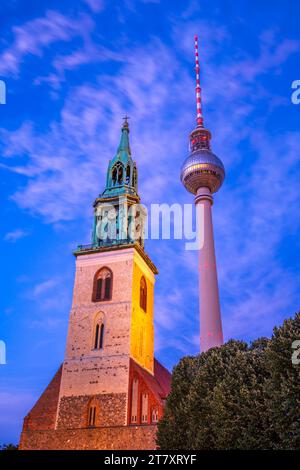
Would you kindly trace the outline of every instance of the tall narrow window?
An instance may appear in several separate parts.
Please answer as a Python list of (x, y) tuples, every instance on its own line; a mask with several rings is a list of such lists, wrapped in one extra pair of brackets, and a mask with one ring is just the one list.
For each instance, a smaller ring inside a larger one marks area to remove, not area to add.
[(113, 185), (116, 185), (117, 179), (117, 169), (115, 166), (114, 169), (112, 171), (112, 179)]
[(99, 337), (99, 324), (97, 324), (95, 330), (95, 334), (94, 349), (98, 349)]
[(111, 277), (109, 276), (107, 277), (106, 277), (105, 281), (104, 298), (106, 300), (108, 300), (110, 298), (111, 292)]
[(146, 281), (144, 277), (142, 277), (140, 283), (140, 306), (146, 313), (147, 309), (147, 286)]
[(118, 170), (118, 183), (120, 186), (123, 182), (123, 166), (120, 166)]
[(141, 423), (145, 424), (146, 423), (148, 422), (148, 395), (147, 393), (143, 393), (142, 395), (141, 412)]
[(158, 421), (158, 410), (155, 406), (152, 410), (151, 419), (152, 423), (157, 423)]
[(98, 279), (97, 280), (96, 295), (96, 299), (101, 299), (102, 288), (103, 280), (102, 278)]
[(133, 185), (137, 190), (137, 171), (136, 167), (134, 167), (133, 174)]
[(104, 326), (103, 322), (101, 325), (98, 323), (97, 323), (95, 328), (94, 345), (94, 349), (103, 349), (104, 333)]
[(126, 184), (129, 184), (130, 182), (130, 167), (131, 166), (127, 165), (126, 172)]
[(131, 420), (130, 420), (132, 424), (137, 423), (138, 403), (138, 380), (139, 379), (135, 378), (132, 383), (131, 405)]
[(94, 427), (96, 423), (96, 406), (90, 405), (88, 411), (88, 426), (90, 427)]
[(99, 349), (103, 349), (104, 332), (104, 325), (103, 322), (100, 328), (100, 334), (99, 345)]
[(105, 267), (96, 272), (94, 279), (94, 283), (92, 299), (94, 302), (99, 301), (104, 301), (111, 300), (112, 294), (112, 273), (110, 269)]

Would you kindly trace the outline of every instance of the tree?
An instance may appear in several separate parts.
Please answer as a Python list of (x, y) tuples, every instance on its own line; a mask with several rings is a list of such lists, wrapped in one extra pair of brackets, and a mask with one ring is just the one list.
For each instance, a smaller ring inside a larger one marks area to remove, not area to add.
[(164, 448), (179, 450), (180, 449), (188, 449), (189, 413), (187, 398), (189, 391), (194, 380), (200, 365), (197, 363), (201, 360), (200, 356), (196, 357), (186, 357), (181, 360), (177, 367), (174, 368), (172, 376), (172, 386), (171, 391), (168, 397), (167, 404), (163, 417), (160, 421), (159, 425), (157, 438), (160, 446)]
[(182, 359), (173, 371), (171, 392), (167, 400), (164, 416), (158, 427), (157, 442), (161, 449), (249, 449), (300, 448), (300, 420), (299, 416), (300, 366), (293, 365), (291, 359), (291, 344), (296, 339), (300, 339), (300, 313), (295, 318), (285, 321), (282, 327), (275, 328), (271, 340), (264, 338), (255, 341), (249, 346), (244, 342), (232, 340), (218, 348), (214, 348), (195, 357), (187, 357)]
[(300, 449), (300, 365), (292, 364), (292, 343), (296, 340), (300, 340), (300, 312), (292, 319), (285, 320), (283, 324), (280, 328), (274, 328), (273, 335), (266, 351), (266, 362), (271, 374), (265, 384), (265, 392), (271, 429), (274, 437), (273, 444), (273, 449)]
[(6, 450), (4, 451), (9, 450), (18, 450), (18, 446), (15, 445), (11, 443), (9, 444), (2, 444), (4, 445), (0, 446), (0, 449), (1, 451)]
[(252, 344), (249, 349), (239, 350), (231, 359), (228, 363), (223, 377), (218, 383), (214, 389), (210, 400), (211, 404), (211, 414), (212, 426), (215, 437), (214, 444), (214, 449), (266, 449), (271, 448), (268, 417), (266, 411), (266, 406), (264, 394), (264, 386), (268, 373), (265, 362), (265, 350), (267, 343), (264, 338)]

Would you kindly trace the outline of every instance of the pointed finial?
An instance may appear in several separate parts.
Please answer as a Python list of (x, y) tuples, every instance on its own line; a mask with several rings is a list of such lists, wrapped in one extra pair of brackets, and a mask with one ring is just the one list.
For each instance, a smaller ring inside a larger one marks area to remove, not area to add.
[(195, 40), (195, 60), (196, 82), (196, 104), (197, 116), (196, 120), (197, 122), (197, 126), (202, 127), (203, 127), (203, 123), (202, 106), (201, 97), (200, 76), (200, 67), (199, 63), (198, 44), (198, 37), (196, 34), (194, 38)]
[(129, 116), (125, 115), (127, 116), (123, 117), (124, 122), (123, 124), (123, 128), (129, 128), (129, 124), (128, 122)]

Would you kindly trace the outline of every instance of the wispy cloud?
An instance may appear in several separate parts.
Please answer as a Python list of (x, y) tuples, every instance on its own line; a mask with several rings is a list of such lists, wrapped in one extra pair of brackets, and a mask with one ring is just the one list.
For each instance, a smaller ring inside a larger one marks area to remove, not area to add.
[(96, 13), (103, 10), (105, 7), (105, 0), (84, 0), (86, 4), (90, 7), (92, 11)]
[[(27, 186), (13, 195), (14, 200), (22, 207), (44, 215), (49, 222), (72, 219), (76, 217), (84, 204), (88, 207), (91, 196), (99, 191), (99, 178), (103, 181), (108, 160), (115, 151), (120, 131), (121, 118), (125, 111), (134, 116), (133, 135), (132, 142), (139, 159), (141, 174), (148, 173), (149, 177), (141, 187), (146, 198), (152, 191), (148, 184), (155, 181), (157, 194), (162, 193), (164, 184), (168, 174), (168, 162), (161, 153), (162, 146), (165, 142), (165, 151), (178, 152), (177, 143), (178, 132), (174, 126), (162, 136), (161, 129), (168, 107), (172, 108), (176, 99), (168, 93), (169, 84), (179, 69), (179, 65), (170, 55), (170, 51), (155, 39), (155, 47), (151, 44), (148, 48), (155, 51), (144, 60), (144, 49), (138, 48), (122, 68), (117, 78), (104, 75), (99, 77), (99, 86), (84, 85), (72, 90), (63, 107), (59, 121), (51, 123), (47, 134), (37, 134), (32, 123), (27, 122), (15, 132), (2, 131), (2, 137), (7, 143), (3, 155), (8, 158), (18, 155), (24, 155), (22, 164), (11, 166), (9, 159), (6, 168), (29, 177)], [(176, 101), (184, 102), (186, 95), (186, 86), (177, 85)], [(154, 162), (160, 162), (161, 171), (166, 175), (161, 179), (155, 170)], [(187, 111), (178, 121), (178, 125), (188, 121)], [(105, 138), (105, 143), (99, 155), (100, 138)], [(168, 66), (162, 81), (161, 77), (166, 63)], [(182, 81), (188, 78), (186, 74), (182, 74)], [(153, 120), (154, 114), (160, 118)], [(143, 105), (147, 101), (147, 108)]]
[(6, 233), (5, 237), (4, 235), (4, 240), (8, 242), (12, 242), (13, 243), (29, 235), (29, 232), (26, 231), (22, 229), (16, 229), (16, 230)]
[[(30, 313), (26, 318), (26, 323), (30, 329), (41, 330), (57, 330), (58, 328), (65, 327), (67, 322), (66, 312), (71, 308), (71, 285), (69, 281), (69, 277), (65, 278), (56, 277), (42, 280), (31, 287), (27, 286), (23, 294), (23, 298), (30, 304)], [(70, 284), (69, 289), (66, 284)]]
[[(259, 319), (269, 330), (283, 312), (296, 304), (299, 282), (280, 258), (280, 245), (284, 240), (287, 225), (298, 229), (299, 224), (296, 218), (299, 197), (295, 189), (300, 173), (297, 157), (299, 153), (299, 132), (281, 133), (280, 138), (268, 131), (267, 118), (259, 113), (258, 107), (280, 111), (286, 104), (286, 96), (276, 95), (264, 79), (281, 73), (283, 65), (299, 50), (299, 41), (287, 38), (279, 39), (276, 32), (267, 30), (256, 39), (256, 48), (250, 51), (242, 50), (226, 28), (218, 23), (198, 21), (187, 10), (185, 19), (171, 20), (171, 41), (167, 45), (154, 36), (145, 44), (128, 47), (121, 43), (118, 52), (102, 47), (102, 58), (97, 45), (89, 37), (80, 48), (65, 54), (56, 54), (51, 62), (52, 72), (39, 80), (50, 80), (57, 89), (65, 77), (65, 73), (86, 64), (104, 60), (109, 62), (115, 73), (98, 70), (95, 79), (70, 88), (57, 118), (49, 122), (48, 129), (40, 132), (32, 122), (26, 122), (16, 131), (1, 129), (6, 168), (23, 176), (25, 183), (11, 196), (19, 207), (40, 216), (46, 221), (55, 224), (85, 216), (90, 209), (90, 200), (102, 190), (108, 161), (114, 153), (118, 142), (121, 117), (126, 111), (131, 117), (131, 144), (139, 169), (140, 191), (144, 202), (192, 202), (191, 196), (185, 193), (179, 181), (180, 166), (187, 153), (188, 130), (193, 126), (194, 105), (193, 36), (196, 30), (201, 40), (201, 56), (205, 121), (213, 132), (213, 149), (224, 161), (228, 173), (224, 186), (215, 197), (214, 213), (219, 273), (226, 337), (260, 334)], [(176, 347), (187, 351), (196, 346), (195, 336), (187, 333), (198, 328), (197, 282), (197, 254), (184, 252), (183, 246), (171, 244), (150, 247), (162, 271), (157, 285), (156, 314), (158, 329), (157, 348)], [(45, 280), (45, 286), (36, 287), (38, 295), (51, 288)], [(14, 49), (18, 64), (22, 59), (15, 44)], [(46, 39), (35, 46), (34, 51), (47, 44)], [(224, 57), (224, 43), (232, 53)], [(69, 35), (75, 34), (70, 22)], [(59, 27), (55, 36), (60, 37)]]
[(45, 293), (57, 286), (58, 281), (55, 279), (49, 279), (47, 280), (42, 282), (36, 285), (35, 286), (32, 291), (32, 293), (35, 298), (40, 296), (40, 295)]
[(13, 28), (14, 38), (12, 45), (2, 52), (0, 56), (0, 74), (18, 76), (20, 66), (27, 55), (42, 56), (46, 48), (59, 41), (68, 41), (72, 38), (78, 36), (85, 37), (93, 26), (93, 22), (86, 14), (77, 19), (69, 18), (58, 12), (50, 10), (46, 12), (45, 16), (31, 20), (21, 26), (16, 26)]

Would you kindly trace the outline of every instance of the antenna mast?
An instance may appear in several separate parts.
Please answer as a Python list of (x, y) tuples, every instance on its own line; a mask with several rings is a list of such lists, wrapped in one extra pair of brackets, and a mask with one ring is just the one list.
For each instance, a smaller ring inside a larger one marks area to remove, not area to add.
[(201, 97), (200, 76), (199, 54), (198, 51), (198, 36), (196, 35), (194, 39), (195, 39), (195, 60), (196, 82), (196, 102), (197, 116), (196, 120), (197, 122), (197, 127), (203, 127), (203, 123), (202, 106)]

